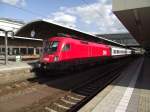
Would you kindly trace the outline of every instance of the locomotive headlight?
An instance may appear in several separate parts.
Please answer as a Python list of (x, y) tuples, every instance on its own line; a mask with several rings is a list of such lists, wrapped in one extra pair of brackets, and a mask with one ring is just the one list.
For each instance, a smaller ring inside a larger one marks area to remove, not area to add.
[(49, 61), (49, 58), (45, 58), (42, 60), (46, 61)]
[(59, 57), (57, 56), (54, 57), (54, 62), (57, 62), (59, 59)]

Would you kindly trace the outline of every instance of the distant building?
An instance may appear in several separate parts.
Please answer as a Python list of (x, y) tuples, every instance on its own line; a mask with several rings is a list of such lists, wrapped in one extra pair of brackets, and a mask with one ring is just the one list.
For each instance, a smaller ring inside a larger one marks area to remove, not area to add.
[[(32, 39), (32, 38), (30, 39), (26, 37), (15, 37), (14, 39), (8, 38), (8, 54), (11, 55), (36, 55), (40, 53), (42, 45), (42, 41)], [(15, 32), (24, 25), (25, 25), (25, 22), (19, 21), (14, 19), (4, 18), (0, 18), (0, 29), (7, 31), (8, 31), (12, 30), (11, 31)], [(4, 54), (5, 53), (4, 40), (4, 32), (0, 31), (0, 55)]]
[(109, 39), (111, 40), (119, 43), (122, 44), (129, 46), (139, 46), (139, 45), (135, 39), (128, 33), (118, 33), (114, 34), (96, 34), (96, 36), (99, 36), (104, 38)]

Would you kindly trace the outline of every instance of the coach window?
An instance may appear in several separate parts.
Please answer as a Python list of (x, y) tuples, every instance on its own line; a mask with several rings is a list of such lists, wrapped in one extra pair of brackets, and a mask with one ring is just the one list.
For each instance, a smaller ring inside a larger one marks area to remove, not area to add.
[(113, 51), (114, 55), (116, 53), (114, 49)]
[(63, 51), (68, 51), (70, 48), (70, 44), (66, 44), (66, 46), (65, 44), (62, 50)]

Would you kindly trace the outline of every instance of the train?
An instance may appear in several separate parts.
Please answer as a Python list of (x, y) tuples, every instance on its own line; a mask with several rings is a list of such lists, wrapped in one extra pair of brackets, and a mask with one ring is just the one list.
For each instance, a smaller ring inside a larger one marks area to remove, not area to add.
[(97, 63), (104, 63), (104, 61), (109, 59), (114, 58), (124, 57), (132, 54), (132, 50), (130, 49), (118, 47), (113, 46), (109, 45), (92, 42), (78, 39), (78, 38), (67, 37), (63, 36), (54, 36), (44, 41), (43, 48), (43, 52), (40, 59), (39, 67), (43, 69), (62, 69), (72, 68), (77, 66), (86, 65)]

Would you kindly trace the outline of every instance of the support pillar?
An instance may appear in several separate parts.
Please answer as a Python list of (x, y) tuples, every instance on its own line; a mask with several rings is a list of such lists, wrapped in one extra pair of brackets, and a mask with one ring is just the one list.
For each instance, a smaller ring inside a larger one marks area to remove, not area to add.
[(32, 54), (36, 55), (36, 48), (34, 48), (34, 53)]
[(7, 66), (8, 62), (8, 39), (7, 41), (8, 37), (7, 39), (8, 35), (7, 34), (9, 33), (5, 32), (5, 63)]

